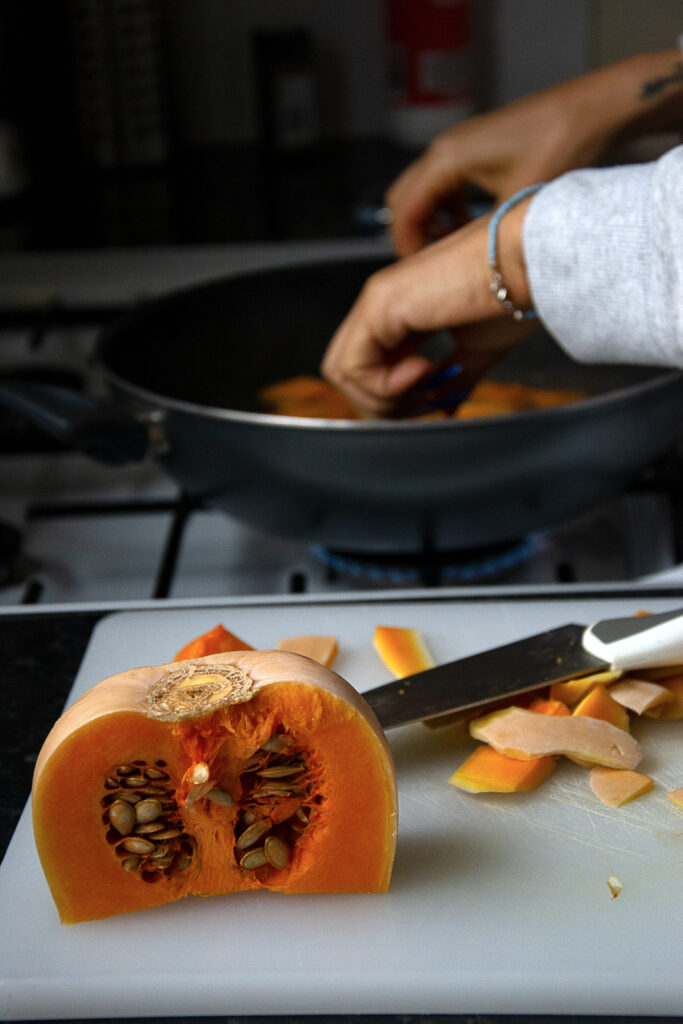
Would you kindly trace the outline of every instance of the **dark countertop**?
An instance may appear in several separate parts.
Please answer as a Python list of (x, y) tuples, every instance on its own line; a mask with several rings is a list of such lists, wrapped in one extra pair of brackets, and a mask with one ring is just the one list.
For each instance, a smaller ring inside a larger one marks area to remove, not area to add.
[(94, 611), (0, 616), (0, 648), (3, 652), (2, 685), (3, 691), (2, 740), (0, 744), (0, 773), (4, 781), (0, 807), (0, 858), (4, 854), (30, 792), (34, 764), (47, 733), (60, 714), (77, 671), (94, 625), (103, 613)]

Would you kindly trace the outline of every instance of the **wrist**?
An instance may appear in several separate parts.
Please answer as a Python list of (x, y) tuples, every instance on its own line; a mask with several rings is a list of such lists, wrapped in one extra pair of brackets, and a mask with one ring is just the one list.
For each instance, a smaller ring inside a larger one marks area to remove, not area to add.
[(534, 193), (540, 189), (541, 185), (535, 185), (515, 195), (498, 209), (489, 222), (488, 243), (488, 260), (491, 277), (489, 290), (496, 305), (498, 313), (508, 313), (516, 320), (533, 319), (535, 315), (531, 308), (531, 300), (523, 249), (523, 224)]

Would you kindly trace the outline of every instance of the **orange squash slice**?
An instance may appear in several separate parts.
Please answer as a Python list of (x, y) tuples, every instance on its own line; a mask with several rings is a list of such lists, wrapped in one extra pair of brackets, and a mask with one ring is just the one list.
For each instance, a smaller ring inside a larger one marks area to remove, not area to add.
[(542, 714), (564, 717), (571, 714), (569, 707), (562, 701), (558, 699), (550, 697), (535, 697), (529, 704), (527, 710)]
[(586, 695), (573, 710), (573, 716), (585, 716), (608, 722), (617, 728), (627, 731), (630, 729), (630, 721), (628, 711), (611, 696), (611, 692), (602, 686), (597, 686)]
[(526, 760), (516, 759), (500, 753), (487, 745), (483, 744), (476, 748), (448, 780), (449, 784), (457, 788), (474, 793), (520, 793), (534, 790), (553, 773), (557, 758), (550, 756)]
[[(477, 747), (449, 779), (449, 784), (469, 792), (521, 793), (534, 790), (553, 773), (558, 758), (547, 756), (531, 759), (520, 759), (509, 757), (483, 744)], [(566, 716), (571, 713), (563, 702), (549, 698), (535, 697), (529, 705), (528, 710), (540, 714)]]
[(619, 679), (624, 674), (620, 671), (610, 670), (564, 681), (566, 682), (552, 684), (550, 691), (551, 698), (558, 699), (570, 706), (574, 706), (598, 685), (607, 686)]
[(286, 638), (278, 642), (278, 650), (290, 651), (313, 659), (326, 667), (330, 667), (336, 659), (339, 651), (338, 642), (335, 637), (318, 635), (304, 635), (296, 637)]
[(420, 630), (411, 628), (384, 626), (380, 625), (375, 627), (373, 638), (373, 644), (383, 663), (396, 678), (401, 678), (434, 666), (434, 660)]
[(212, 654), (243, 650), (253, 650), (254, 648), (226, 629), (221, 623), (186, 644), (175, 656), (174, 660), (178, 661), (204, 657)]
[(122, 672), (97, 684), (66, 710), (46, 738), (35, 768), (32, 797), (34, 833), (40, 860), (62, 923), (74, 923), (152, 907), (193, 895), (210, 896), (248, 890), (272, 890), (283, 893), (372, 892), (388, 890), (394, 857), (397, 822), (395, 771), (387, 741), (371, 709), (353, 687), (336, 673), (300, 655), (277, 651), (239, 651)]

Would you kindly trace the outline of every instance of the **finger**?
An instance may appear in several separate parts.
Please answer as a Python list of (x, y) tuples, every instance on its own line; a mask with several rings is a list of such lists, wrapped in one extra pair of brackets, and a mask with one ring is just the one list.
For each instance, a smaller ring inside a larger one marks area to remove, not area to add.
[(340, 358), (325, 358), (322, 367), (323, 375), (336, 387), (343, 392), (358, 412), (365, 418), (394, 417), (405, 414), (406, 397), (416, 384), (432, 371), (433, 365), (428, 359), (405, 349), (392, 354), (392, 359), (386, 362), (386, 352), (381, 362), (368, 361), (362, 365), (357, 364), (344, 348)]
[[(428, 150), (426, 154), (411, 165), (393, 184), (386, 193), (385, 202), (391, 214), (391, 234), (396, 251), (403, 256), (412, 254), (434, 239), (443, 236), (445, 230), (449, 230), (461, 223), (462, 207), (455, 198), (464, 185), (457, 168), (441, 159), (437, 151)], [(458, 220), (454, 223), (451, 216), (454, 202), (458, 211)], [(448, 215), (448, 226), (444, 221), (444, 213)]]

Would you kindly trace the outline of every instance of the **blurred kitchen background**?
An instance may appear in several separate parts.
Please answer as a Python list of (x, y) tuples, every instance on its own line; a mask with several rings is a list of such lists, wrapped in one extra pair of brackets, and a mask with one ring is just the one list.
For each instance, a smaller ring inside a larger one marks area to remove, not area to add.
[(433, 133), (450, 121), (505, 103), (527, 92), (639, 51), (673, 45), (683, 25), (680, 0), (251, 0), (2, 0), (0, 7), (0, 250), (62, 250), (112, 246), (181, 245), (346, 237), (377, 231), (383, 189)]
[[(388, 257), (392, 250), (381, 218), (383, 190), (435, 132), (453, 121), (638, 51), (673, 46), (683, 28), (682, 0), (0, 0), (0, 383), (16, 379), (91, 392), (93, 351), (101, 328), (150, 297), (226, 275), (320, 260)], [(103, 466), (33, 427), (23, 415), (0, 407), (0, 606), (271, 593), (411, 585), (435, 576), (429, 551), (407, 567), (324, 558), (300, 540), (267, 536), (222, 513), (192, 506), (152, 457), (126, 466)], [(683, 460), (673, 459), (603, 508), (507, 550), (450, 553), (442, 582), (584, 582), (641, 578), (683, 564)]]

